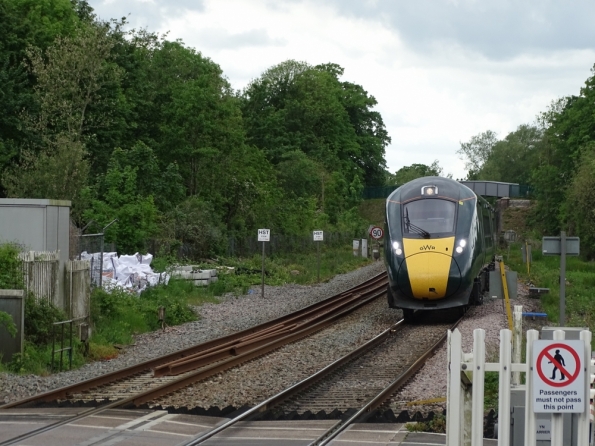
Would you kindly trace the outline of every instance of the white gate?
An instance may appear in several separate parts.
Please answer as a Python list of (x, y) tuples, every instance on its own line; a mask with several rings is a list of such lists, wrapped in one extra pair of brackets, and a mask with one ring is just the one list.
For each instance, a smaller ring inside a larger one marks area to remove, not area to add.
[[(511, 407), (511, 379), (513, 373), (525, 373), (525, 407), (524, 446), (536, 446), (536, 418), (533, 407), (532, 393), (533, 383), (533, 374), (530, 366), (533, 362), (533, 343), (540, 337), (537, 330), (527, 330), (526, 363), (512, 362), (512, 331), (507, 329), (500, 330), (500, 354), (498, 363), (485, 363), (485, 329), (475, 329), (473, 335), (473, 352), (463, 353), (461, 341), (461, 333), (456, 329), (448, 334), (448, 372), (447, 395), (447, 433), (446, 437), (448, 446), (483, 446), (484, 390), (484, 380), (485, 372), (499, 372), (498, 441), (498, 445), (506, 446), (510, 445)], [(590, 358), (591, 331), (584, 330), (579, 333), (583, 343), (586, 368), (585, 373), (585, 401), (589, 401), (592, 368)], [(586, 446), (590, 444), (589, 432), (590, 412), (593, 407), (585, 403), (585, 411), (578, 415), (577, 446)], [(552, 413), (551, 432), (551, 446), (562, 446), (563, 423), (561, 413)], [(557, 329), (554, 333), (554, 340), (564, 340), (565, 332)]]

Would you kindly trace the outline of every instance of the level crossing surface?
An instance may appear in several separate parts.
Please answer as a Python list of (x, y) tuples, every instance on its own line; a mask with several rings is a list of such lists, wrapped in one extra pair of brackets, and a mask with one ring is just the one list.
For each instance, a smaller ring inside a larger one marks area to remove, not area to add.
[[(228, 420), (224, 418), (179, 414), (170, 414), (164, 411), (112, 409), (74, 422), (14, 444), (31, 446), (106, 445), (131, 446), (175, 446)], [(336, 420), (302, 420), (298, 421), (268, 421), (240, 422), (202, 444), (208, 445), (229, 446), (306, 446), (334, 424)], [(445, 435), (426, 433), (409, 433), (403, 423), (369, 423), (353, 425), (330, 443), (336, 446), (375, 446), (384, 445), (421, 446), (442, 445), (446, 444)], [(85, 408), (31, 408), (27, 409), (11, 409), (0, 411), (0, 445), (19, 435), (80, 413)], [(497, 441), (485, 439), (484, 445), (495, 445)]]

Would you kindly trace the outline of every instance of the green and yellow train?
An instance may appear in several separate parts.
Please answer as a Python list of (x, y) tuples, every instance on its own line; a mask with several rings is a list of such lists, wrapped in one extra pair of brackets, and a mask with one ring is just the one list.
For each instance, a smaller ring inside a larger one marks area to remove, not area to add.
[(386, 265), (389, 279), (388, 292), (388, 307), (402, 309), (406, 320), (412, 320), (415, 310), (436, 310), (457, 307), (465, 309), (472, 304), (480, 305), (483, 301), (483, 294), (489, 287), (488, 271), (493, 268), (493, 260), (497, 238), (495, 212), (487, 201), (459, 182), (444, 177), (423, 177), (412, 181), (396, 189), (387, 199), (386, 208), (384, 247)]

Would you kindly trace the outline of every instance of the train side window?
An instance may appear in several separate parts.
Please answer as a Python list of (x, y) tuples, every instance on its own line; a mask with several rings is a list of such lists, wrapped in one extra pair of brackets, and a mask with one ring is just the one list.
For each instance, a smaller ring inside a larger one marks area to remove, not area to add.
[(484, 209), (482, 213), (483, 219), (483, 228), (485, 243), (486, 247), (492, 247), (493, 245), (492, 233), (491, 226), (491, 222), (489, 214)]

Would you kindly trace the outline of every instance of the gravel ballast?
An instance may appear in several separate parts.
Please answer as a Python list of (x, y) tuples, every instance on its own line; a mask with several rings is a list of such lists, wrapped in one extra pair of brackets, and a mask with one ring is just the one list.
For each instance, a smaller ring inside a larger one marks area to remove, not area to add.
[[(265, 286), (265, 299), (261, 297), (260, 287), (254, 287), (253, 293), (240, 296), (226, 295), (216, 304), (206, 304), (197, 308), (201, 318), (197, 321), (137, 336), (134, 344), (125, 348), (117, 358), (88, 364), (79, 369), (55, 374), (47, 377), (0, 374), (0, 403), (7, 403), (60, 387), (72, 384), (145, 361), (202, 342), (254, 326), (324, 299), (348, 289), (386, 270), (383, 262), (376, 262), (351, 272), (339, 275), (328, 282), (311, 286), (290, 285), (280, 286)], [(402, 312), (388, 308), (385, 299), (380, 298), (373, 304), (355, 312), (339, 325), (350, 326), (340, 338), (316, 339), (316, 347), (300, 348), (288, 346), (275, 353), (294, 360), (294, 366), (269, 368), (266, 358), (260, 358), (236, 370), (237, 378), (231, 379), (230, 386), (237, 390), (231, 392), (222, 392), (217, 377), (212, 378), (210, 385), (194, 387), (186, 392), (199, 405), (237, 406), (258, 403), (261, 399), (304, 377), (304, 370), (311, 373), (325, 366), (333, 357), (337, 357), (369, 339), (398, 320)], [(406, 402), (444, 397), (446, 393), (446, 346), (444, 345), (391, 403), (392, 410), (413, 410), (436, 409), (444, 405), (407, 407)], [(486, 305), (471, 308), (459, 328), (463, 336), (463, 349), (471, 352), (473, 328), (485, 328), (489, 352), (498, 346), (500, 329), (508, 327), (501, 300), (486, 300)], [(539, 300), (520, 297), (512, 301), (514, 305), (524, 305), (524, 311), (539, 311)], [(253, 376), (266, 369), (274, 379), (247, 382), (245, 373)], [(187, 398), (177, 394), (160, 403), (166, 405), (183, 405)], [(519, 295), (526, 295), (525, 290), (519, 283)]]

